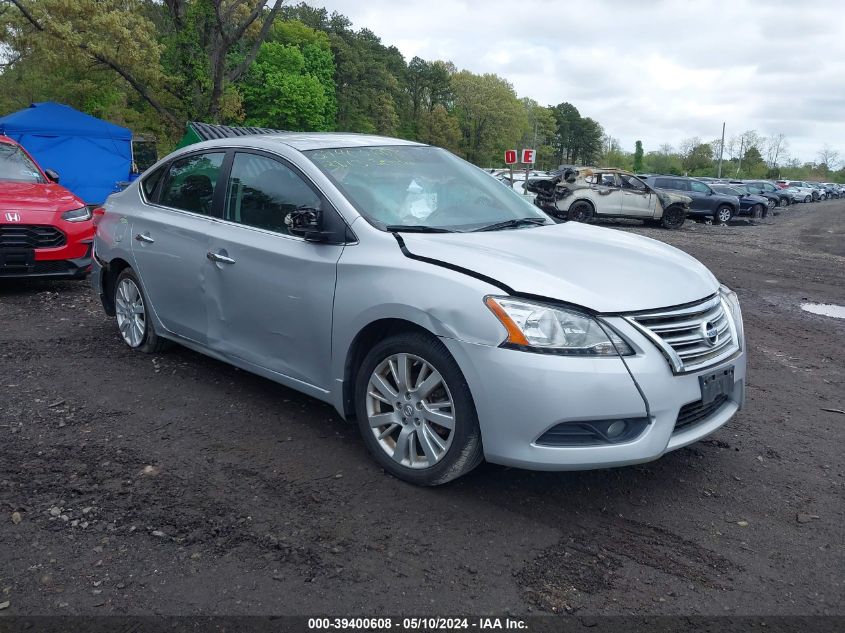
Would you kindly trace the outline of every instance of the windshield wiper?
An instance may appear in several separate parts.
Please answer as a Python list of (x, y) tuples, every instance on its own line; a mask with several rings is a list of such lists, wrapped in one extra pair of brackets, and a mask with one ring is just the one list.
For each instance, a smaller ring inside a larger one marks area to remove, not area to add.
[(547, 224), (547, 220), (545, 218), (537, 217), (532, 217), (528, 218), (518, 218), (495, 223), (474, 230), (473, 232), (492, 231), (501, 229), (512, 228), (527, 225), (536, 225)]
[(389, 232), (427, 233), (452, 233), (456, 231), (445, 228), (423, 225), (388, 225), (384, 228)]

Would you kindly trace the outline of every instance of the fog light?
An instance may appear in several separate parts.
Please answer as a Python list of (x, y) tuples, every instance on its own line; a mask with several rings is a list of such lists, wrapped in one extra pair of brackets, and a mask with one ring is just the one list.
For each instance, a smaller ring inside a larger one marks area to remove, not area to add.
[(626, 429), (627, 425), (625, 421), (621, 420), (617, 420), (608, 426), (606, 433), (609, 438), (614, 438), (622, 434)]

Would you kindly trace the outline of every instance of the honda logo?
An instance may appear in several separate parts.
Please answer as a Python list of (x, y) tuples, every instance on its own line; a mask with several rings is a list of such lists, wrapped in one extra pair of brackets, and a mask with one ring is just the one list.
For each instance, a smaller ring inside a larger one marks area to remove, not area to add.
[(20, 214), (16, 212), (6, 212), (5, 217), (8, 222), (20, 222)]

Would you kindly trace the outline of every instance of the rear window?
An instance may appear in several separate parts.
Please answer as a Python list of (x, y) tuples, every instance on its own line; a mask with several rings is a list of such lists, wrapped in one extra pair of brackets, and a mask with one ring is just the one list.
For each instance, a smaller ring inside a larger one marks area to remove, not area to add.
[(156, 202), (154, 195), (156, 192), (157, 187), (162, 178), (167, 165), (160, 167), (144, 178), (141, 183), (145, 197), (152, 202)]
[(25, 182), (42, 184), (46, 182), (40, 171), (36, 165), (20, 147), (7, 143), (0, 143), (0, 180)]
[(214, 192), (224, 157), (224, 152), (210, 152), (208, 153), (194, 154), (174, 160), (169, 166), (167, 179), (162, 189), (160, 197), (160, 204), (177, 209), (205, 215), (210, 215), (212, 211)]

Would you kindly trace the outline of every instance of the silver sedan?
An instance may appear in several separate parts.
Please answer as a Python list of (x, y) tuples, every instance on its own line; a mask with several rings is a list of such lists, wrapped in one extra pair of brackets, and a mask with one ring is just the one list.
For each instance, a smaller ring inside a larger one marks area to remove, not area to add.
[(92, 282), (125, 344), (141, 352), (159, 352), (173, 341), (332, 404), (343, 418), (357, 422), (367, 447), (379, 464), (398, 477), (422, 485), (441, 484), (465, 473), (482, 461), (550, 471), (642, 463), (703, 438), (724, 424), (743, 406), (746, 363), (742, 320), (737, 297), (694, 258), (655, 240), (577, 223), (555, 224), (539, 209), (474, 166), (441, 149), (400, 140), (348, 134), (289, 133), (212, 141), (184, 148), (160, 161), (127, 189), (110, 197), (99, 215)]

